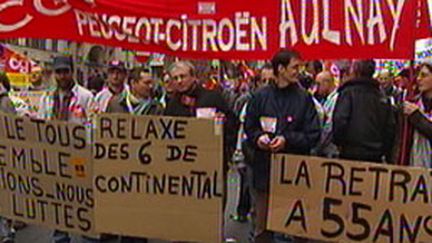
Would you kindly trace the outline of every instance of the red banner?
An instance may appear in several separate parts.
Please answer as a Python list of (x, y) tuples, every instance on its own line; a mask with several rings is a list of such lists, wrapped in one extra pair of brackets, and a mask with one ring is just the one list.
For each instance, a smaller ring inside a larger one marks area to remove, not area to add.
[(0, 0), (0, 38), (11, 38), (22, 37), (68, 39), (83, 42), (90, 42), (152, 52), (156, 52), (188, 58), (255, 59), (269, 59), (279, 48), (293, 48), (301, 52), (305, 59), (360, 58), (384, 58), (411, 59), (414, 55), (414, 44), (416, 36), (417, 1), (405, 0), (257, 0), (202, 0), (72, 0)]
[(416, 37), (419, 39), (432, 37), (432, 1), (430, 0), (418, 0), (417, 13), (417, 33)]
[(8, 73), (16, 73), (29, 74), (33, 69), (37, 67), (37, 64), (29, 58), (14, 51), (1, 44), (0, 45), (0, 70), (2, 70)]

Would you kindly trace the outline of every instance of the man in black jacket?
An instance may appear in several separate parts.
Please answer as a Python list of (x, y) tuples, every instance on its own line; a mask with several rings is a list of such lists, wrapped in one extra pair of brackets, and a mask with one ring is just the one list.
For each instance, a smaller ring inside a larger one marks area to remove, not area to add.
[(198, 82), (195, 72), (195, 68), (192, 63), (185, 61), (181, 61), (172, 64), (168, 69), (170, 78), (176, 80), (176, 93), (168, 103), (165, 110), (164, 115), (171, 116), (194, 117), (212, 114), (220, 115), (224, 116), (225, 121), (224, 126), (224, 146), (228, 147), (232, 150), (235, 147), (238, 123), (234, 112), (230, 110), (227, 103), (219, 92), (204, 89)]
[(255, 153), (254, 159), (251, 165), (253, 174), (253, 188), (255, 192), (255, 204), (256, 216), (255, 223), (256, 227), (254, 232), (256, 242), (268, 242), (269, 232), (265, 232), (266, 217), (268, 209), (268, 198), (270, 174), (270, 157), (271, 153), (286, 153), (307, 155), (319, 140), (320, 134), (320, 128), (319, 119), (311, 96), (302, 88), (298, 84), (299, 69), (301, 62), (300, 57), (297, 52), (286, 50), (282, 50), (275, 55), (272, 60), (272, 65), (275, 76), (275, 83), (268, 86), (254, 94), (248, 105), (246, 114), (245, 129), (250, 145), (254, 147)]
[(391, 152), (394, 140), (396, 123), (394, 114), (388, 99), (381, 93), (379, 83), (372, 78), (375, 71), (375, 62), (371, 60), (354, 61), (351, 71), (352, 79), (343, 85), (339, 90), (339, 96), (336, 105), (333, 118), (333, 138), (334, 142), (339, 148), (341, 158), (346, 159), (366, 161), (381, 162), (385, 159), (389, 161), (391, 157)]

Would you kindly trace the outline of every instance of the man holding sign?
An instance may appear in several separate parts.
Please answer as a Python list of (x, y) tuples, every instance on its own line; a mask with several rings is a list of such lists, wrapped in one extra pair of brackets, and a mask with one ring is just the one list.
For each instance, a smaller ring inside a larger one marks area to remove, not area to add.
[[(40, 104), (41, 104), (38, 114), (38, 119), (49, 120), (55, 120), (68, 121), (73, 123), (89, 125), (91, 121), (91, 117), (95, 114), (95, 104), (93, 94), (88, 90), (76, 83), (73, 77), (74, 66), (72, 57), (62, 56), (54, 57), (53, 66), (55, 74), (56, 88), (52, 91), (47, 91), (41, 98)], [(67, 232), (55, 230), (53, 234), (53, 242), (59, 242), (64, 243), (71, 242), (71, 238)], [(87, 238), (82, 239), (86, 240)]]
[(256, 242), (269, 242), (270, 232), (265, 232), (266, 226), (266, 220), (268, 208), (268, 200), (270, 169), (270, 157), (271, 153), (278, 153), (309, 154), (311, 149), (316, 145), (320, 136), (320, 128), (319, 119), (311, 96), (298, 85), (298, 78), (301, 61), (298, 53), (290, 50), (282, 50), (275, 55), (272, 60), (273, 71), (276, 77), (275, 83), (264, 88), (255, 94), (250, 101), (247, 109), (245, 125), (245, 130), (250, 143), (254, 147), (255, 151), (254, 161), (252, 162), (253, 180), (253, 187), (255, 191), (255, 211), (256, 209), (255, 230), (254, 234)]
[[(141, 68), (136, 68), (130, 73), (129, 82), (130, 88), (126, 89), (120, 94), (112, 98), (107, 107), (106, 112), (109, 113), (128, 113), (134, 115), (159, 115), (163, 113), (163, 109), (162, 104), (153, 97), (153, 88), (155, 84), (155, 81), (149, 69)], [(135, 242), (144, 243), (148, 242), (148, 240), (144, 238), (126, 236), (122, 236), (120, 242), (125, 243)]]
[(232, 110), (230, 110), (227, 103), (219, 92), (207, 90), (200, 86), (196, 77), (195, 68), (192, 63), (185, 61), (173, 63), (168, 70), (171, 79), (173, 79), (176, 83), (177, 94), (171, 99), (167, 105), (164, 115), (173, 116), (208, 118), (222, 117), (224, 120), (224, 158), (225, 162), (229, 158), (234, 150), (237, 136), (237, 120)]

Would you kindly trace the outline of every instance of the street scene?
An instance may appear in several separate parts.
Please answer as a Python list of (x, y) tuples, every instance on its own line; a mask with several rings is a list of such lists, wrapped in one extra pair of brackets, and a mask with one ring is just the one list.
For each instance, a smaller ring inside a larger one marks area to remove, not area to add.
[(0, 243), (175, 243), (194, 242), (217, 243), (287, 243), (364, 242), (432, 243), (432, 61), (432, 0), (280, 0), (270, 1), (248, 0), (212, 1), (184, 0), (0, 0)]

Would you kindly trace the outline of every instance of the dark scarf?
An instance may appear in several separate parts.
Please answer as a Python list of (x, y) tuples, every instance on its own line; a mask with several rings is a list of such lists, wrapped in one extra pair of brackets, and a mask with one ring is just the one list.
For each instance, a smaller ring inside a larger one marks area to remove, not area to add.
[(69, 107), (73, 96), (72, 88), (74, 87), (75, 83), (71, 81), (71, 85), (67, 89), (63, 91), (64, 93), (63, 99), (64, 100), (60, 101), (60, 89), (58, 88), (55, 90), (54, 95), (54, 111), (53, 113), (56, 120), (68, 121), (70, 111)]

